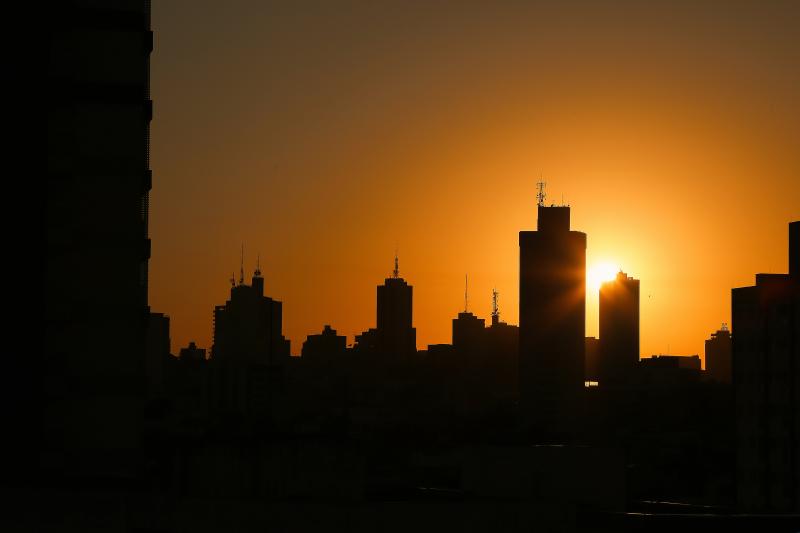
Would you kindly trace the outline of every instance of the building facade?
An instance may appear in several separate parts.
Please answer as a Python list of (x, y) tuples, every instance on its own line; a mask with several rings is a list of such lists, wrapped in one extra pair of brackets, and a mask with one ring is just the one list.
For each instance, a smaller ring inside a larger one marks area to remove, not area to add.
[(800, 271), (800, 243), (797, 236), (800, 231), (800, 222), (791, 222), (790, 227), (789, 274), (756, 274), (756, 285), (732, 289), (732, 372), (735, 400), (737, 435), (737, 497), (740, 508), (748, 512), (800, 512)]
[(264, 281), (258, 268), (249, 286), (245, 284), (242, 274), (238, 284), (233, 284), (228, 301), (223, 305), (215, 307), (213, 341), (211, 352), (213, 391), (215, 408), (222, 412), (232, 412), (248, 414), (265, 414), (271, 410), (273, 399), (283, 388), (283, 375), (290, 356), (290, 342), (282, 335), (282, 303), (264, 295)]
[(545, 206), (540, 202), (538, 206), (538, 218), (537, 231), (521, 231), (519, 235), (520, 255), (519, 324), (519, 389), (521, 406), (524, 411), (537, 414), (551, 420), (568, 418), (567, 412), (576, 406), (584, 387), (585, 299), (585, 276), (586, 234), (570, 230), (570, 208), (566, 206)]
[(624, 385), (630, 382), (639, 360), (639, 310), (640, 306), (639, 293), (640, 282), (620, 271), (614, 280), (602, 284), (599, 293), (599, 336), (598, 379), (601, 387)]
[(416, 354), (416, 331), (413, 325), (413, 315), (412, 311), (413, 297), (413, 287), (400, 277), (397, 258), (395, 258), (395, 268), (391, 277), (385, 279), (384, 284), (377, 287), (377, 309), (376, 348), (381, 355), (389, 358)]
[(44, 354), (41, 365), (41, 468), (60, 476), (129, 477), (140, 473), (144, 397), (146, 393), (145, 339), (148, 320), (148, 261), (151, 253), (148, 232), (149, 193), (151, 186), (149, 148), (152, 107), (149, 85), (149, 61), (154, 39), (150, 27), (150, 1), (132, 1), (122, 3), (66, 2), (44, 6), (49, 11), (46, 83), (42, 84), (47, 118), (46, 185), (42, 200), (45, 206), (46, 258), (44, 273)]

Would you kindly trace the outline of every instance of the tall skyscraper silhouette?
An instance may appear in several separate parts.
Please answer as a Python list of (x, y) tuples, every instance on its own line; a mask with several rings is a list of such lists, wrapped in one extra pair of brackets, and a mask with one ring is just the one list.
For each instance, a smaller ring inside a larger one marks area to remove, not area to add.
[(215, 307), (213, 341), (211, 352), (212, 367), (215, 371), (215, 402), (218, 408), (224, 411), (244, 412), (249, 414), (263, 412), (268, 409), (270, 400), (276, 389), (281, 387), (284, 368), (290, 355), (289, 341), (282, 335), (282, 303), (264, 295), (264, 280), (258, 267), (253, 275), (251, 285), (245, 285), (243, 271), (238, 283), (232, 283), (230, 298), (224, 305)]
[(149, 60), (153, 42), (150, 26), (150, 1), (133, 1), (121, 3), (54, 3), (42, 7), (51, 21), (40, 21), (48, 35), (43, 39), (46, 79), (41, 85), (42, 108), (47, 115), (46, 178), (41, 201), (45, 207), (46, 259), (44, 270), (44, 355), (41, 368), (42, 412), (41, 467), (60, 476), (129, 477), (140, 473), (145, 381), (145, 338), (148, 321), (148, 262), (150, 255), (148, 215), (151, 174), (149, 166), (149, 131), (152, 112), (149, 83)]
[(797, 235), (800, 230), (800, 220), (790, 223), (789, 274), (756, 274), (756, 286), (732, 288), (732, 363), (737, 432), (737, 497), (742, 510), (765, 512), (800, 512), (800, 273), (798, 269), (800, 246)]
[(628, 382), (635, 371), (639, 360), (639, 288), (640, 282), (620, 271), (614, 280), (603, 283), (599, 291), (599, 339), (598, 378), (601, 387), (620, 385)]
[(395, 266), (391, 277), (385, 279), (384, 284), (377, 287), (377, 348), (380, 353), (389, 357), (416, 353), (416, 331), (412, 324), (413, 287), (406, 282), (399, 274), (399, 260), (395, 256)]
[(570, 230), (570, 208), (566, 206), (545, 206), (541, 189), (537, 206), (538, 218), (537, 231), (523, 231), (519, 232), (520, 258), (520, 303), (519, 358), (520, 402), (524, 411), (542, 416), (545, 420), (564, 419), (572, 408), (576, 406), (584, 386), (585, 294), (585, 268), (586, 234)]

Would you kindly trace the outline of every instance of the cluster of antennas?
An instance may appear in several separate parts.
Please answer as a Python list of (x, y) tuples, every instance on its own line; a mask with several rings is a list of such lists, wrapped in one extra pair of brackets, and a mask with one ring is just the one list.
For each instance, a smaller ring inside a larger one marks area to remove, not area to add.
[[(537, 184), (537, 196), (536, 194), (537, 202), (537, 206), (544, 207), (545, 205), (546, 195), (545, 190), (546, 182), (540, 180)], [(562, 195), (562, 200), (560, 206), (567, 206), (564, 201), (563, 194)], [(550, 207), (555, 207), (555, 204), (550, 203)]]
[[(241, 249), (240, 270), (240, 274), (238, 282), (240, 285), (244, 284), (244, 248), (243, 244)], [(257, 257), (256, 267), (254, 271), (254, 277), (261, 277), (260, 264), (260, 252)], [(236, 281), (235, 274), (233, 274), (229, 280), (232, 286), (236, 286)]]

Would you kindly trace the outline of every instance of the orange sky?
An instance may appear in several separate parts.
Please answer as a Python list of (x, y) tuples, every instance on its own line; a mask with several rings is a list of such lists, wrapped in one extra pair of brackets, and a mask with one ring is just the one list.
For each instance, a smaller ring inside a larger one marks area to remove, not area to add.
[[(153, 96), (150, 295), (151, 309), (171, 315), (173, 352), (192, 340), (210, 348), (213, 305), (225, 303), (243, 241), (248, 278), (260, 253), (267, 294), (284, 301), (284, 330), (297, 354), (306, 335), (329, 323), (348, 337), (375, 325), (375, 286), (390, 274), (395, 248), (399, 249), (401, 274), (414, 286), (414, 317), (419, 346), (450, 341), (451, 319), (463, 308), (464, 274), (469, 274), (471, 310), (488, 319), (493, 286), (499, 290), (502, 319), (517, 323), (519, 229), (535, 229), (535, 185), (542, 174), (551, 200), (572, 205), (572, 228), (588, 234), (587, 266), (606, 259), (641, 281), (641, 353), (703, 354), (703, 340), (730, 316), (730, 288), (753, 283), (754, 272), (786, 272), (788, 223), (800, 215), (800, 3), (703, 3), (581, 2), (318, 2), (224, 2), (170, 0), (153, 4), (155, 47), (150, 63)], [(587, 335), (597, 334), (597, 295), (587, 297)]]

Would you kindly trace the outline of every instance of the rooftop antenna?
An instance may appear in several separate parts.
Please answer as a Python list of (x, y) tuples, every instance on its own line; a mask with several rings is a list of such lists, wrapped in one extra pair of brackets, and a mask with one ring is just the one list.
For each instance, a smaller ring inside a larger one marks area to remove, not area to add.
[(546, 198), (545, 189), (546, 182), (542, 181), (540, 175), (540, 180), (537, 184), (538, 189), (537, 196), (537, 206), (544, 206), (545, 198)]
[(497, 324), (499, 321), (499, 316), (500, 316), (498, 304), (498, 298), (499, 294), (495, 287), (492, 292), (492, 311), (491, 315), (492, 319), (492, 324)]
[(260, 265), (260, 251), (257, 255), (257, 263), (256, 268), (254, 274), (255, 277), (259, 277), (261, 276)]
[(242, 284), (244, 283), (244, 271), (243, 267), (244, 259), (244, 246), (242, 242), (241, 252), (240, 273), (240, 278), (239, 283)]
[(235, 286), (236, 282), (235, 278), (235, 274), (233, 272), (230, 279), (231, 280), (229, 280), (232, 286)]
[(466, 273), (465, 276), (465, 283), (464, 304), (464, 313), (468, 313), (468, 277)]
[(399, 262), (397, 250), (396, 251), (394, 261), (393, 279), (394, 278), (399, 278)]

